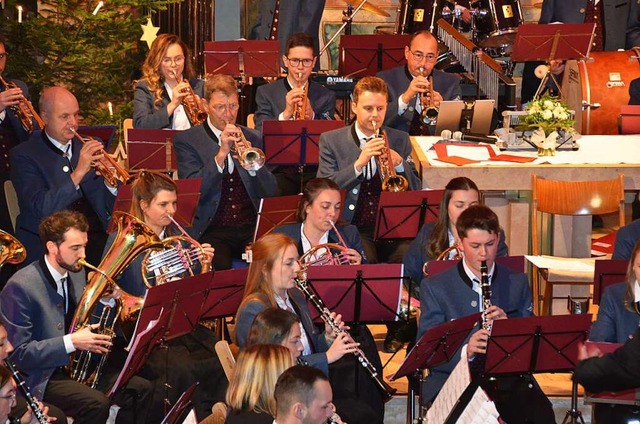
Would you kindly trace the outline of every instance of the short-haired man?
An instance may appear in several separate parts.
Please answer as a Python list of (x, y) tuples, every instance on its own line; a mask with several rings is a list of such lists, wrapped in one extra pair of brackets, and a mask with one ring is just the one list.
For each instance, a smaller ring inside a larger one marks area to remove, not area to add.
[(425, 93), (428, 98), (431, 88), (429, 77), (433, 84), (433, 98), (429, 100), (434, 107), (439, 107), (441, 100), (458, 100), (461, 96), (460, 80), (457, 76), (434, 68), (438, 57), (438, 41), (429, 31), (420, 31), (412, 35), (409, 45), (405, 47), (405, 53), (406, 65), (379, 72), (378, 76), (387, 83), (389, 90), (389, 102), (388, 111), (385, 121), (385, 125), (408, 132), (412, 135), (429, 135), (429, 125), (423, 122), (420, 115), (422, 111), (421, 96)]
[(41, 219), (55, 212), (66, 209), (76, 210), (84, 214), (89, 221), (91, 243), (87, 248), (87, 255), (89, 262), (96, 264), (101, 260), (103, 248), (107, 238), (106, 233), (108, 218), (114, 206), (116, 189), (107, 185), (103, 177), (97, 175), (92, 165), (103, 156), (102, 152), (103, 146), (101, 142), (93, 140), (84, 144), (75, 138), (71, 129), (77, 130), (79, 118), (79, 105), (74, 95), (63, 87), (51, 87), (44, 90), (40, 98), (40, 112), (46, 128), (39, 134), (34, 134), (30, 139), (11, 150), (11, 178), (17, 193), (20, 211), (16, 224), (16, 236), (24, 245), (27, 251), (27, 263), (41, 257), (45, 252), (38, 237), (38, 225)]
[[(481, 291), (481, 263), (486, 262), (491, 293), (491, 306), (483, 312), (489, 322), (510, 317), (532, 317), (532, 298), (526, 274), (516, 272), (495, 263), (499, 241), (500, 227), (496, 214), (486, 206), (474, 205), (462, 212), (456, 222), (459, 249), (464, 258), (457, 265), (435, 276), (423, 279), (420, 286), (422, 312), (418, 332), (418, 339), (429, 329), (446, 322), (482, 311), (483, 305)], [(531, 376), (498, 377), (494, 382), (481, 381), (481, 385), (495, 402), (498, 411), (505, 422), (551, 423), (555, 421), (551, 404)], [(458, 353), (447, 363), (432, 369), (423, 387), (423, 401), (428, 403), (434, 399), (460, 358)], [(485, 354), (489, 332), (484, 329), (478, 329), (468, 338), (467, 357), (468, 361), (482, 361), (481, 356)]]
[(288, 369), (279, 377), (275, 387), (276, 411), (275, 424), (325, 424), (334, 412), (334, 406), (332, 402), (332, 390), (328, 378), (318, 369), (309, 366), (297, 365)]
[(193, 225), (190, 230), (191, 235), (202, 242), (210, 243), (215, 248), (214, 267), (219, 270), (232, 268), (232, 258), (240, 258), (246, 246), (253, 238), (260, 198), (274, 196), (277, 192), (277, 182), (272, 174), (265, 165), (256, 171), (245, 169), (235, 154), (235, 143), (241, 142), (241, 135), (245, 138), (249, 147), (263, 148), (262, 136), (256, 131), (235, 124), (239, 106), (235, 81), (231, 76), (215, 75), (205, 82), (205, 101), (208, 111), (208, 119), (202, 124), (177, 134), (174, 139), (180, 178), (202, 178), (201, 193)]
[[(0, 316), (6, 328), (8, 337), (15, 349), (10, 358), (25, 375), (26, 381), (35, 397), (60, 408), (77, 423), (105, 423), (109, 415), (109, 400), (100, 392), (69, 378), (66, 368), (74, 351), (85, 351), (106, 354), (111, 346), (110, 336), (93, 332), (96, 326), (88, 326), (76, 331), (68, 332), (77, 303), (82, 296), (86, 280), (84, 270), (77, 261), (85, 258), (85, 250), (88, 240), (87, 233), (89, 225), (85, 217), (80, 212), (63, 210), (47, 217), (40, 223), (39, 232), (47, 253), (12, 276), (0, 294)], [(138, 422), (128, 415), (128, 422)]]

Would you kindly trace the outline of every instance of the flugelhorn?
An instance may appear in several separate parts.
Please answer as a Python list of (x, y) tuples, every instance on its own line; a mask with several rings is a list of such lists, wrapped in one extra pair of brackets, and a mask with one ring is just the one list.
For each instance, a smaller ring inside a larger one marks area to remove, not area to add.
[(198, 125), (203, 123), (208, 118), (208, 113), (203, 108), (189, 82), (184, 79), (178, 80), (177, 72), (173, 69), (172, 72), (175, 80), (179, 83), (184, 81), (188, 84), (182, 91), (188, 94), (182, 99), (182, 104), (188, 118), (192, 125)]
[[(420, 93), (421, 117), (422, 122), (428, 125), (432, 125), (436, 122), (439, 110), (435, 105), (434, 100), (434, 95), (433, 80), (432, 76), (427, 77), (429, 85), (428, 91), (426, 92)], [(419, 69), (421, 76), (425, 76), (425, 67), (420, 67)]]
[(392, 162), (388, 137), (387, 133), (383, 128), (382, 132), (377, 126), (377, 122), (372, 120), (372, 124), (377, 137), (382, 137), (385, 143), (384, 147), (381, 153), (377, 158), (379, 175), (382, 181), (382, 190), (392, 192), (402, 192), (407, 190), (408, 186), (408, 180), (404, 177), (397, 174)]
[(234, 125), (237, 129), (237, 136), (240, 137), (240, 141), (234, 141), (234, 145), (230, 152), (238, 155), (238, 159), (242, 167), (248, 171), (258, 171), (264, 165), (266, 157), (263, 151), (256, 147), (251, 146), (251, 144), (246, 138), (240, 127)]
[[(162, 244), (168, 248), (162, 251), (158, 252), (153, 249), (149, 249), (143, 258), (141, 270), (144, 284), (149, 288), (154, 286), (163, 284), (174, 279), (184, 278), (190, 276), (196, 275), (195, 267), (200, 266), (200, 273), (205, 273), (211, 270), (211, 263), (206, 257), (203, 249), (200, 243), (188, 235), (181, 225), (171, 215), (167, 215), (181, 233), (181, 235), (171, 236), (162, 240)], [(190, 245), (189, 247), (184, 247), (183, 243)]]
[(306, 265), (305, 267), (311, 266), (328, 265), (349, 265), (349, 261), (342, 255), (348, 248), (342, 237), (332, 220), (328, 220), (331, 224), (339, 239), (339, 243), (330, 243), (320, 244), (310, 249), (299, 258), (299, 262)]
[(22, 263), (26, 258), (26, 251), (23, 245), (12, 235), (0, 229), (0, 269), (5, 263), (16, 264)]
[[(98, 153), (103, 154), (103, 157), (95, 162), (95, 169), (101, 174), (108, 184), (113, 187), (117, 187), (119, 181), (125, 184), (129, 183), (132, 179), (131, 175), (109, 154), (102, 149)], [(75, 128), (69, 127), (70, 131), (84, 144), (90, 141), (94, 141), (94, 138), (90, 137), (83, 138), (80, 134), (78, 134)]]
[[(21, 122), (22, 125), (26, 131), (30, 134), (34, 131), (33, 121), (35, 121), (39, 128), (37, 129), (44, 129), (44, 122), (35, 110), (31, 102), (23, 96), (16, 105), (10, 107), (14, 112)], [(0, 83), (3, 87), (3, 91), (8, 89), (19, 88), (14, 82), (8, 82), (0, 76)]]
[[(303, 96), (301, 100), (297, 103), (294, 106), (293, 116), (293, 120), (304, 120), (306, 115), (306, 111), (308, 95), (309, 87), (309, 80), (304, 84), (303, 91)], [(300, 71), (298, 74), (298, 81), (302, 80), (302, 74)]]

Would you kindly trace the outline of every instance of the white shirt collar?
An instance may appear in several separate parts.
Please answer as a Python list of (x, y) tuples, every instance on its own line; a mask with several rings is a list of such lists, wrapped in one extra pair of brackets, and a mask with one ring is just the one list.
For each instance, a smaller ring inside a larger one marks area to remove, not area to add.
[[(304, 232), (304, 222), (303, 224), (302, 222), (300, 231), (301, 237), (302, 251), (305, 252), (309, 251), (312, 247), (311, 243), (306, 236)], [(322, 236), (319, 241), (319, 244), (327, 244), (328, 242), (329, 231), (326, 231)]]
[(357, 136), (360, 143), (360, 147), (363, 148), (366, 143), (367, 142), (363, 139), (368, 139), (374, 137), (374, 135), (370, 136), (365, 135), (360, 129), (358, 124), (356, 121), (355, 126), (355, 131)]
[[(476, 280), (479, 281), (479, 278), (475, 276), (471, 269), (466, 263), (464, 259), (462, 259), (463, 267), (466, 274), (469, 278), (472, 281)], [(488, 274), (490, 284), (491, 283), (493, 272), (494, 274), (495, 266), (495, 262), (489, 271), (488, 269)]]
[(56, 283), (56, 284), (60, 284), (59, 283), (62, 278), (68, 277), (68, 272), (64, 271), (66, 272), (64, 274), (60, 274), (53, 266), (49, 261), (48, 256), (46, 255), (44, 256), (45, 262), (45, 263), (48, 269)]
[(634, 284), (634, 298), (635, 302), (639, 302), (640, 300), (640, 286), (637, 280), (636, 280)]
[(72, 142), (71, 140), (67, 141), (68, 142), (64, 144), (56, 140), (50, 136), (49, 135), (45, 129), (45, 134), (49, 140), (53, 145), (64, 153), (66, 153), (69, 159), (71, 159), (73, 153), (72, 150)]

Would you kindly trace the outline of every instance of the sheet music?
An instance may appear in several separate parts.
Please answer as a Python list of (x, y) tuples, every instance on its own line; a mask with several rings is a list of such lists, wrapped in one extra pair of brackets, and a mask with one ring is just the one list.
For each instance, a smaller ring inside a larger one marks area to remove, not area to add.
[[(432, 406), (427, 413), (427, 422), (430, 424), (443, 424), (450, 414), (457, 402), (471, 382), (471, 377), (468, 362), (467, 360), (459, 360), (459, 361), (436, 398)], [(462, 350), (462, 357), (466, 359), (466, 345)]]
[(182, 423), (183, 424), (198, 424), (198, 421), (196, 417), (195, 410), (193, 409), (192, 408), (190, 412), (188, 415)]
[(494, 402), (490, 400), (482, 388), (478, 387), (472, 398), (456, 423), (473, 424), (488, 424), (499, 423), (499, 414), (495, 406)]

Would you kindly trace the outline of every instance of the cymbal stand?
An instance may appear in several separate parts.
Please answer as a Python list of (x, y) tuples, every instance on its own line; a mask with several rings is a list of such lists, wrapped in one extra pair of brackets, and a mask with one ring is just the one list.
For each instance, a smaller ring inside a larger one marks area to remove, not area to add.
[(433, 3), (431, 18), (430, 26), (428, 31), (435, 35), (434, 31), (435, 27), (435, 23), (436, 13), (438, 5), (438, 0), (434, 0)]
[(345, 35), (350, 35), (351, 31), (351, 25), (353, 18), (358, 12), (365, 4), (368, 0), (362, 0), (360, 4), (354, 9), (351, 4), (348, 4), (347, 10), (343, 12), (343, 24), (334, 34), (319, 52), (318, 57), (322, 56), (322, 55), (330, 46), (346, 27)]

